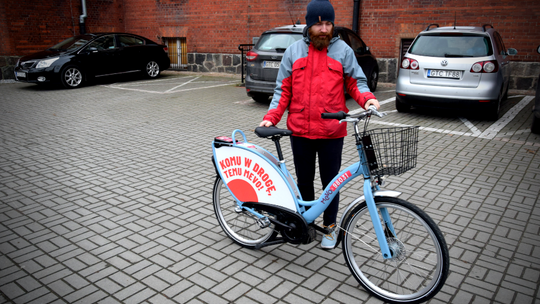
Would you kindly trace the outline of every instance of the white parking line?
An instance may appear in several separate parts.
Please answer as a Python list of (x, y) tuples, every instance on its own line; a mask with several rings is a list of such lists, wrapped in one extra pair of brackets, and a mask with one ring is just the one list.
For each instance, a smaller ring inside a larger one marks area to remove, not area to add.
[[(155, 84), (155, 82), (163, 81), (166, 85), (167, 81), (173, 80), (173, 79), (166, 79), (156, 80), (145, 82), (130, 83), (122, 85), (115, 84), (107, 85), (103, 85), (106, 87), (116, 89), (132, 91), (148, 93), (159, 94), (168, 94), (196, 90), (212, 88), (223, 86), (228, 86), (232, 84), (236, 83), (236, 81), (228, 81), (228, 82), (215, 85), (193, 88), (184, 89), (180, 90), (174, 90), (190, 83), (195, 83), (193, 82), (202, 76), (196, 77), (195, 78), (176, 86), (178, 78), (182, 78), (193, 77), (190, 76), (183, 77), (175, 78), (175, 86), (172, 88), (165, 91), (145, 90), (146, 89), (133, 88), (129, 86), (137, 85), (139, 86), (142, 84)], [(163, 83), (160, 84), (163, 85)]]
[(459, 117), (462, 122), (473, 132), (473, 136), (477, 136), (477, 137), (483, 133), (473, 124), (465, 118), (461, 117)]
[(525, 96), (521, 101), (507, 112), (498, 120), (482, 133), (478, 137), (482, 138), (491, 139), (495, 138), (499, 131), (501, 131), (506, 125), (512, 121), (523, 108), (527, 106), (530, 101), (534, 99), (534, 96)]
[[(534, 99), (534, 96), (517, 95), (515, 96), (509, 96), (509, 98), (516, 98), (523, 97), (521, 101), (507, 112), (503, 116), (484, 131), (480, 131), (477, 127), (465, 118), (458, 117), (471, 132), (456, 131), (419, 126), (421, 130), (446, 134), (450, 134), (490, 139), (495, 138), (500, 131), (518, 115), (520, 111), (528, 105), (530, 101)], [(385, 125), (402, 127), (407, 125), (375, 120), (370, 123)], [(395, 97), (394, 97), (378, 102), (382, 105), (395, 101)], [(351, 114), (355, 114), (364, 111), (362, 108), (358, 108), (349, 112)], [(390, 113), (396, 112), (396, 109), (391, 111), (384, 111)], [(514, 134), (518, 134), (517, 130)]]
[(166, 93), (170, 92), (179, 87), (183, 86), (196, 80), (200, 78), (202, 76), (199, 76), (186, 82), (177, 86), (166, 91), (164, 92)]

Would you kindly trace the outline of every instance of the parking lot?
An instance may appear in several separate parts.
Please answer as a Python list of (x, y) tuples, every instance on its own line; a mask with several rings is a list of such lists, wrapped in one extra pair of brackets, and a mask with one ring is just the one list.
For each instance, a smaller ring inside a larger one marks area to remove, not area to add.
[[(330, 251), (320, 250), (318, 241), (305, 246), (285, 244), (254, 251), (236, 246), (221, 230), (213, 213), (212, 194), (215, 173), (211, 160), (211, 142), (215, 136), (230, 136), (234, 129), (243, 130), (250, 141), (274, 151), (272, 142), (257, 138), (252, 132), (266, 112), (268, 105), (256, 103), (247, 97), (238, 77), (224, 75), (166, 72), (156, 80), (127, 79), (107, 80), (75, 90), (63, 90), (22, 83), (0, 83), (0, 303), (380, 303), (359, 286), (348, 270), (340, 248)], [(445, 286), (430, 303), (534, 303), (540, 301), (540, 135), (530, 134), (531, 111), (534, 99), (532, 92), (510, 92), (499, 121), (486, 121), (464, 109), (453, 111), (414, 110), (410, 113), (397, 113), (394, 104), (395, 92), (393, 84), (380, 84), (375, 94), (388, 116), (371, 120), (371, 127), (420, 125), (418, 167), (400, 176), (389, 178), (386, 188), (403, 192), (400, 197), (416, 204), (429, 213), (444, 233), (451, 254), (451, 271)], [(339, 217), (348, 204), (361, 194), (360, 185), (351, 183), (342, 191)], [(350, 135), (345, 141), (343, 165), (348, 165), (358, 157)], [(290, 148), (287, 142), (282, 144), (290, 171), (294, 173)], [(355, 101), (347, 100), (350, 111), (360, 110)]]

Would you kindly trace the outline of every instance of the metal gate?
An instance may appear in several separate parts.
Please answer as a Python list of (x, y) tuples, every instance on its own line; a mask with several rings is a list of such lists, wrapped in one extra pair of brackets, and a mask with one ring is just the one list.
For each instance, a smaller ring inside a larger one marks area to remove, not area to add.
[(168, 55), (170, 59), (170, 69), (175, 69), (179, 70), (187, 68), (187, 49), (186, 38), (185, 37), (181, 38), (165, 38), (165, 43), (168, 48)]

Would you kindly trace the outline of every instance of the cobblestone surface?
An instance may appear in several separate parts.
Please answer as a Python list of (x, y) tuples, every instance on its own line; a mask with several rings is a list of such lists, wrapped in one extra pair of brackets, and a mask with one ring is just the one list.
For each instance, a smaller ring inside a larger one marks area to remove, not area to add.
[[(245, 130), (249, 140), (273, 150), (271, 143), (259, 139), (251, 132), (266, 112), (267, 106), (250, 101), (237, 79), (188, 73), (167, 73), (156, 81), (105, 82), (75, 90), (64, 90), (17, 83), (0, 83), (0, 303), (380, 303), (356, 283), (346, 266), (341, 250), (322, 251), (316, 242), (297, 246), (285, 244), (255, 251), (241, 248), (228, 239), (219, 226), (212, 210), (212, 190), (215, 174), (211, 161), (211, 141), (215, 136), (228, 135), (235, 129)], [(391, 178), (386, 188), (402, 191), (401, 197), (420, 206), (440, 225), (450, 249), (451, 271), (446, 284), (431, 303), (539, 303), (540, 259), (540, 137), (527, 132), (531, 122), (531, 101), (501, 129), (493, 129), (493, 123), (446, 113), (417, 111), (407, 114), (396, 113), (392, 100), (394, 87), (381, 84), (376, 95), (380, 101), (387, 100), (382, 108), (391, 113), (383, 120), (372, 119), (372, 125), (407, 124), (421, 125), (418, 167), (400, 176)], [(348, 185), (342, 193), (341, 211), (362, 192), (354, 185)], [(343, 163), (352, 162), (357, 157), (351, 137), (347, 137)], [(525, 97), (510, 97), (503, 107), (507, 113)], [(283, 144), (285, 156), (292, 171), (290, 146)], [(349, 100), (351, 111), (359, 107)], [(483, 139), (480, 134), (496, 134)]]

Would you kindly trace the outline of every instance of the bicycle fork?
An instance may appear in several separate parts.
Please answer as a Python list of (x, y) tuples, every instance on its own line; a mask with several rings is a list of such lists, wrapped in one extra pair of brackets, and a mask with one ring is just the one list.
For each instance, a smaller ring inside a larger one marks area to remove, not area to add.
[(394, 228), (391, 222), (390, 217), (386, 208), (380, 208), (381, 215), (386, 227), (383, 226), (379, 218), (379, 213), (376, 206), (371, 186), (371, 182), (369, 178), (364, 179), (364, 193), (366, 202), (374, 228), (379, 244), (383, 258), (388, 259), (392, 258), (392, 253), (389, 247), (387, 239), (387, 234), (389, 234), (384, 231), (389, 231), (394, 238), (395, 234)]

